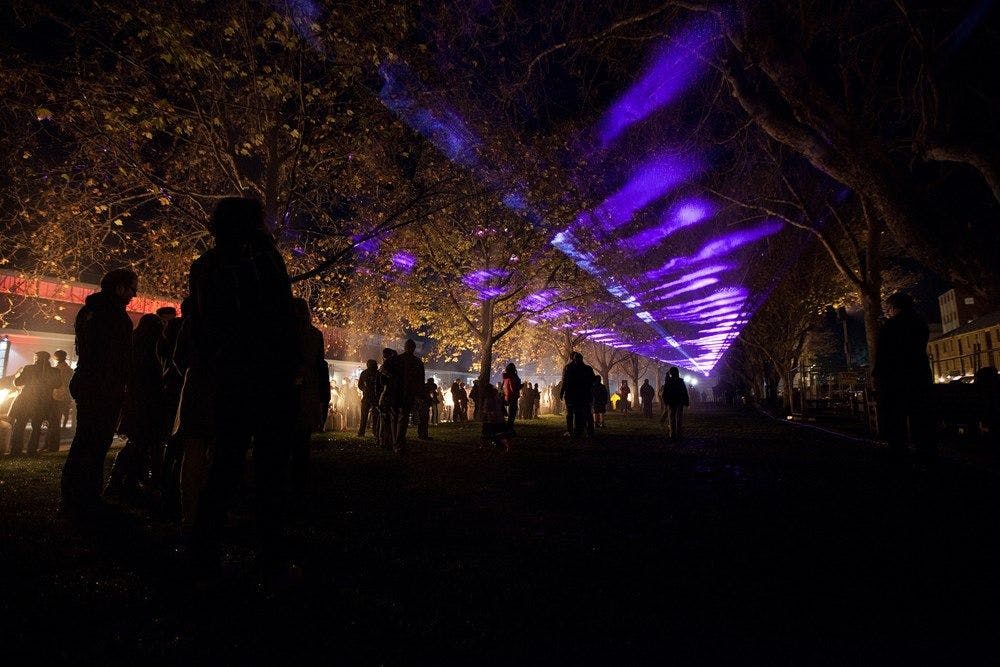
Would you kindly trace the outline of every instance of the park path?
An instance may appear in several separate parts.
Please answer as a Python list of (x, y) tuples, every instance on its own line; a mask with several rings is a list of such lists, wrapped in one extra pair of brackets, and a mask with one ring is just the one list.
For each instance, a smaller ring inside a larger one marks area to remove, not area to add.
[(108, 652), (230, 662), (302, 659), (316, 655), (351, 661), (391, 663), (493, 656), (497, 661), (564, 662), (662, 662), (666, 655), (678, 659), (737, 658), (840, 663), (845, 657), (974, 656), (994, 642), (1000, 547), (997, 477), (987, 471), (946, 460), (931, 468), (890, 465), (876, 448), (774, 421), (753, 412), (707, 408), (690, 413), (686, 442), (670, 445), (650, 420), (614, 415), (599, 439), (582, 445), (563, 440), (556, 417), (519, 427), (518, 451), (508, 456), (475, 448), (474, 426), (437, 428), (433, 443), (415, 448), (403, 461), (338, 435), (316, 454), (311, 481), (297, 508), (291, 534), (308, 576), (301, 590), (275, 598), (263, 597), (247, 576), (252, 526), (240, 510), (230, 535), (235, 547), (226, 580), (210, 588), (188, 586), (164, 555), (172, 534), (169, 526), (130, 515), (95, 539), (53, 520), (45, 494), (54, 493), (61, 454), (2, 471), (2, 556), (7, 560), (1, 609), (14, 642), (78, 659)]

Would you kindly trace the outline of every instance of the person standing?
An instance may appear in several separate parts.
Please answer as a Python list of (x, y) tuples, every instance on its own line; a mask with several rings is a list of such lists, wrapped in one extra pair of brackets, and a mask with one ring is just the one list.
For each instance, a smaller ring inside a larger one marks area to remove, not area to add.
[(639, 394), (641, 402), (642, 413), (644, 417), (653, 417), (653, 403), (656, 397), (656, 391), (649, 382), (648, 378), (645, 379), (639, 391)]
[(462, 398), (461, 400), (462, 389), (458, 380), (454, 380), (450, 388), (450, 392), (453, 406), (452, 413), (452, 419), (453, 423), (457, 423), (464, 422), (466, 413), (462, 410)]
[(291, 454), (290, 470), (292, 483), (300, 488), (306, 479), (312, 434), (322, 431), (329, 409), (331, 395), (329, 367), (325, 358), (325, 345), (322, 332), (312, 324), (311, 314), (307, 300), (295, 297), (291, 303), (299, 326), (300, 366), (295, 378), (299, 389), (299, 407), (295, 424), (295, 432)]
[(406, 452), (406, 434), (410, 416), (417, 401), (421, 400), (425, 387), (425, 377), (424, 364), (415, 354), (416, 342), (409, 338), (404, 345), (404, 352), (391, 358), (386, 363), (388, 375), (392, 380), (386, 391), (389, 395), (389, 405), (391, 410), (392, 432), (392, 444), (394, 451), (401, 454)]
[(378, 418), (373, 420), (373, 430), (376, 436), (376, 445), (381, 448), (391, 448), (393, 440), (392, 421), (392, 409), (390, 405), (390, 394), (398, 390), (394, 387), (399, 383), (391, 374), (389, 362), (397, 353), (395, 349), (385, 348), (382, 355), (382, 364), (379, 369), (378, 380), (376, 391), (376, 401), (378, 407), (374, 415)]
[(59, 377), (59, 384), (53, 389), (48, 420), (48, 430), (45, 445), (45, 451), (55, 452), (59, 451), (61, 438), (61, 431), (70, 413), (70, 405), (69, 384), (73, 375), (73, 370), (66, 361), (67, 352), (63, 350), (56, 350), (52, 356), (57, 361), (54, 367)]
[(360, 421), (358, 432), (358, 437), (364, 437), (370, 416), (372, 421), (372, 432), (377, 433), (378, 416), (377, 411), (377, 391), (379, 384), (377, 363), (375, 359), (367, 359), (366, 368), (360, 374), (358, 380), (358, 388), (362, 393)]
[(12, 427), (9, 456), (13, 457), (24, 455), (24, 438), (26, 427), (30, 423), (32, 431), (27, 444), (27, 456), (37, 455), (43, 421), (49, 420), (49, 429), (58, 428), (58, 420), (52, 423), (52, 394), (60, 380), (58, 372), (50, 366), (50, 354), (45, 351), (35, 352), (33, 364), (24, 367), (14, 376), (14, 385), (22, 389), (11, 407)]
[(661, 391), (661, 399), (665, 407), (660, 423), (668, 427), (670, 440), (677, 441), (682, 437), (683, 415), (683, 408), (689, 405), (688, 391), (685, 383), (680, 377), (678, 367), (670, 367), (664, 385)]
[(595, 374), (593, 382), (593, 416), (596, 427), (603, 428), (606, 426), (605, 418), (608, 404), (610, 400), (609, 391), (607, 386), (603, 384), (602, 378), (599, 374)]
[(567, 435), (574, 437), (581, 437), (585, 431), (592, 437), (594, 420), (592, 412), (594, 373), (592, 367), (586, 364), (581, 353), (575, 351), (569, 364), (564, 367), (562, 377), (559, 384), (561, 388), (559, 399), (566, 402), (566, 413)]
[(62, 472), (61, 489), (63, 508), (69, 511), (90, 510), (98, 505), (102, 488), (104, 461), (112, 443), (124, 400), (131, 356), (132, 336), (132, 322), (125, 309), (138, 292), (138, 275), (129, 269), (117, 269), (106, 274), (101, 281), (101, 289), (87, 297), (75, 320), (75, 343), (78, 362), (69, 387), (71, 395), (76, 403), (76, 423), (75, 434)]
[(418, 422), (417, 426), (418, 438), (422, 440), (431, 440), (428, 431), (428, 426), (431, 422), (432, 412), (436, 412), (436, 402), (437, 388), (436, 384), (432, 378), (428, 378), (424, 386), (424, 390), (416, 402), (415, 406), (418, 411)]
[(507, 423), (512, 435), (515, 420), (518, 412), (518, 402), (523, 384), (513, 363), (508, 363), (502, 374), (503, 397), (507, 408)]
[(532, 390), (532, 415), (534, 419), (540, 416), (541, 397), (541, 393), (539, 389), (539, 384), (535, 383)]
[(872, 376), (876, 396), (879, 432), (886, 439), (893, 457), (902, 458), (908, 450), (908, 441), (913, 440), (920, 456), (931, 457), (935, 454), (935, 438), (933, 421), (930, 417), (930, 393), (933, 381), (926, 349), (929, 337), (929, 328), (915, 311), (912, 298), (908, 294), (897, 292), (887, 299), (888, 318), (878, 331), (875, 360)]
[[(222, 532), (230, 502), (246, 468), (246, 453), (252, 445), (259, 565), (266, 579), (288, 570), (284, 558), (283, 519), (287, 466), (298, 408), (300, 387), (296, 385), (296, 375), (302, 364), (290, 283), (285, 263), (265, 225), (263, 204), (257, 199), (231, 197), (220, 200), (213, 211), (209, 226), (215, 244), (192, 264), (190, 274), (191, 332), (196, 362), (204, 364), (211, 386), (214, 439), (203, 489), (199, 496), (192, 536), (195, 560), (210, 570), (219, 566)], [(259, 357), (262, 350), (267, 352), (267, 364), (249, 364), (248, 360)]]
[(631, 406), (629, 398), (631, 391), (627, 380), (622, 380), (618, 392), (623, 413), (628, 414)]
[(458, 400), (457, 407), (463, 423), (468, 422), (469, 418), (468, 411), (469, 395), (464, 381), (459, 381), (458, 392)]
[(162, 335), (163, 322), (156, 314), (143, 315), (133, 333), (131, 363), (120, 431), (127, 439), (125, 445), (117, 454), (105, 494), (111, 496), (132, 501), (138, 500), (140, 492), (149, 490), (154, 455), (158, 452), (161, 441), (164, 435), (162, 366), (156, 352), (156, 347)]
[(473, 403), (473, 421), (479, 421), (480, 419), (481, 404), (483, 399), (482, 388), (479, 378), (473, 381), (473, 385), (469, 393), (469, 397)]

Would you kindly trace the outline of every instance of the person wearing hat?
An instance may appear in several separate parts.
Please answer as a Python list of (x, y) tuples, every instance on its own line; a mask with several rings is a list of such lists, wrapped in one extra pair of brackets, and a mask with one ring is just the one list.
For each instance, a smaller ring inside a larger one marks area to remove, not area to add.
[(32, 430), (27, 447), (27, 455), (32, 456), (37, 454), (41, 431), (42, 422), (49, 418), (51, 411), (52, 393), (59, 381), (59, 374), (50, 364), (50, 354), (45, 351), (35, 352), (34, 363), (21, 369), (15, 377), (14, 382), (21, 390), (11, 409), (12, 425), (12, 434), (10, 446), (10, 456), (21, 456), (24, 452), (24, 436), (27, 425), (30, 421)]

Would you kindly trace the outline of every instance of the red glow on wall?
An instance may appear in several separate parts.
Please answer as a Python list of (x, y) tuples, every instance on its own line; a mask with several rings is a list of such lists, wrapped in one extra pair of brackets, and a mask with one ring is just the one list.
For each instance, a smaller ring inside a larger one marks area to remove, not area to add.
[[(51, 279), (23, 276), (3, 271), (0, 275), (0, 292), (30, 298), (36, 298), (76, 304), (84, 304), (86, 297), (100, 288), (95, 285)], [(159, 308), (169, 306), (179, 310), (179, 303), (146, 295), (138, 294), (130, 303), (127, 308), (129, 312), (141, 314), (153, 313)]]

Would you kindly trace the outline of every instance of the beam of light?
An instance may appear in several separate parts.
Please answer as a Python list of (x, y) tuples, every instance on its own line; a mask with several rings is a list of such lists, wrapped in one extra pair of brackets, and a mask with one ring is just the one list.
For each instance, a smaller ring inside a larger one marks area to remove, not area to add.
[(665, 153), (653, 157), (638, 166), (618, 191), (607, 198), (598, 206), (592, 210), (581, 213), (577, 220), (577, 227), (591, 228), (598, 226), (607, 232), (612, 232), (631, 221), (637, 213), (652, 203), (658, 200), (702, 170), (703, 166), (700, 160), (689, 157), (682, 158), (672, 154)]
[(696, 199), (682, 202), (674, 206), (663, 215), (657, 224), (638, 233), (627, 239), (623, 243), (636, 250), (641, 250), (654, 246), (663, 240), (684, 228), (703, 222), (714, 214), (715, 206), (707, 200), (701, 199)]
[(655, 280), (662, 278), (678, 270), (699, 262), (727, 255), (735, 249), (774, 234), (783, 229), (783, 223), (775, 221), (769, 221), (752, 228), (735, 231), (711, 241), (702, 247), (695, 255), (687, 257), (675, 257), (664, 264), (659, 268), (646, 273), (647, 278)]
[(644, 296), (652, 295), (658, 292), (702, 278), (708, 276), (712, 276), (732, 269), (733, 265), (724, 264), (720, 264), (707, 267), (694, 271), (679, 278), (654, 287), (645, 292)]
[(392, 265), (398, 270), (404, 273), (411, 273), (414, 269), (418, 259), (411, 253), (404, 251), (398, 251), (392, 255), (391, 260)]
[(718, 34), (717, 24), (710, 17), (700, 17), (693, 20), (673, 38), (660, 45), (642, 75), (610, 108), (600, 123), (599, 135), (603, 146), (607, 146), (628, 128), (677, 98), (681, 93), (696, 81), (707, 68), (707, 59), (709, 46)]

